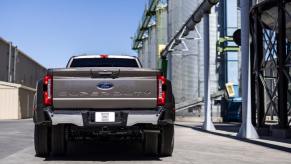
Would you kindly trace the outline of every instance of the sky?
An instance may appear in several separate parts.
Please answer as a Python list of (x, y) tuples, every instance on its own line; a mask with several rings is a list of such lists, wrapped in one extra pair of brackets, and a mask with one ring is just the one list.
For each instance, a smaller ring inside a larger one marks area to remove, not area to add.
[(6, 40), (10, 41), (22, 51), (47, 68), (65, 67), (67, 61), (72, 55), (89, 54), (116, 54), (137, 55), (131, 48), (132, 42), (131, 38), (135, 33), (145, 7), (146, 0), (0, 0), (0, 36)]

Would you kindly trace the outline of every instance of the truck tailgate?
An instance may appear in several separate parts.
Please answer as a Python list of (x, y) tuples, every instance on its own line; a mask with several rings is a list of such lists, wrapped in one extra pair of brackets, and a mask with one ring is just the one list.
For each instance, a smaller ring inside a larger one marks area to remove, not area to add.
[(105, 109), (108, 108), (112, 109), (131, 108), (155, 108), (157, 103), (157, 77), (158, 71), (145, 69), (127, 68), (82, 68), (78, 69), (59, 69), (53, 70), (53, 104), (54, 108), (68, 108), (72, 109), (77, 108)]

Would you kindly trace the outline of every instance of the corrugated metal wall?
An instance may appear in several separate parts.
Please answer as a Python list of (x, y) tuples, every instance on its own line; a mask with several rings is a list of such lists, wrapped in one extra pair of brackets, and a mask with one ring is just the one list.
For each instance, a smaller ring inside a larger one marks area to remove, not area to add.
[(142, 55), (143, 53), (142, 59), (141, 61), (144, 68), (149, 68), (148, 57), (149, 59), (149, 41), (148, 36), (143, 39), (142, 51)]
[[(202, 21), (196, 26), (196, 30), (193, 31), (184, 39), (185, 45), (181, 44), (176, 47), (170, 54), (169, 60), (169, 64), (171, 64), (171, 72), (168, 72), (172, 81), (174, 94), (176, 100), (177, 106), (186, 106), (202, 99), (204, 96), (204, 55), (203, 34), (204, 30), (203, 23), (203, 18)], [(199, 6), (203, 0), (192, 1), (194, 0), (185, 0), (181, 1), (173, 0), (168, 0), (168, 39), (170, 40), (176, 33)], [(217, 13), (214, 6), (210, 15), (210, 77), (210, 90), (211, 94), (218, 92), (218, 75), (216, 69), (217, 65), (216, 48), (216, 41), (218, 40), (217, 29)], [(200, 112), (196, 112), (191, 109), (187, 110), (178, 111), (177, 115), (191, 115), (194, 113), (192, 112), (201, 114)], [(212, 106), (213, 113), (219, 117), (220, 115), (219, 108)], [(201, 109), (203, 105), (193, 108), (196, 109)]]
[(158, 44), (167, 44), (168, 38), (168, 30), (167, 25), (168, 21), (167, 4), (159, 4), (157, 7), (157, 13), (156, 17), (157, 31), (158, 32), (157, 36), (157, 40)]
[(1, 38), (0, 39), (0, 81), (2, 81), (14, 83), (21, 84), (28, 87), (35, 88), (37, 80), (38, 80), (45, 74), (46, 70), (46, 68), (39, 64), (24, 53), (18, 49), (10, 43)]
[(21, 84), (35, 89), (37, 80), (41, 79), (44, 75), (46, 72), (46, 68), (37, 63), (22, 52), (19, 51), (18, 54), (16, 61), (16, 76), (15, 83)]
[(1, 58), (0, 63), (0, 81), (8, 81), (8, 69), (9, 53), (9, 49), (10, 43), (8, 43), (0, 38), (0, 60)]
[[(203, 31), (203, 19), (196, 27), (196, 30), (191, 32), (184, 40), (185, 44), (181, 44), (175, 47), (173, 51), (168, 54), (168, 77), (172, 82), (173, 90), (177, 106), (181, 105), (184, 106), (192, 103), (204, 97), (204, 58)], [(148, 32), (143, 41), (142, 47), (138, 52), (143, 64), (145, 68), (153, 68), (154, 59), (158, 59), (158, 57), (154, 58), (154, 53), (158, 55), (159, 50), (168, 43), (186, 21), (201, 4), (202, 0), (168, 0), (167, 3), (160, 3), (157, 8), (156, 17), (156, 32), (154, 32), (153, 26), (149, 27)], [(217, 65), (216, 56), (216, 41), (218, 40), (217, 27), (217, 13), (214, 7), (210, 16), (210, 71), (211, 94), (217, 92), (218, 88), (218, 78), (216, 69)], [(156, 35), (156, 38), (153, 36)]]
[[(172, 73), (170, 73), (172, 78), (173, 88), (177, 104), (193, 100), (203, 95), (203, 85), (201, 85), (203, 82), (203, 42), (199, 37), (199, 33), (203, 33), (202, 28), (203, 23), (201, 22), (197, 27), (197, 31), (191, 32), (184, 41), (185, 41), (186, 47), (182, 44), (174, 48), (176, 49), (171, 54), (172, 62)], [(181, 1), (173, 0), (168, 0), (168, 39), (170, 40), (182, 26), (185, 22), (195, 10), (202, 1), (185, 0)], [(188, 51), (184, 51), (188, 48)]]
[(148, 32), (149, 38), (148, 37), (149, 42), (148, 46), (150, 47), (148, 49), (149, 53), (148, 64), (148, 68), (153, 68), (153, 69), (157, 68), (157, 57), (156, 59), (157, 55), (157, 29), (156, 31), (157, 26), (154, 24), (152, 25), (151, 25)]
[(39, 64), (14, 46), (12, 44), (1, 38), (0, 39), (0, 105), (0, 119), (19, 119), (28, 118), (32, 117), (33, 103), (33, 97), (35, 93), (36, 82), (43, 77), (46, 72), (46, 68)]
[(161, 52), (164, 48), (166, 45), (168, 41), (168, 26), (167, 26), (168, 21), (168, 17), (167, 4), (165, 3), (160, 3), (157, 7), (156, 15), (157, 37), (157, 41), (156, 46), (157, 44), (157, 52), (156, 56), (157, 62), (157, 68), (161, 68), (161, 63), (160, 56), (159, 56)]
[(139, 56), (141, 61), (144, 68), (153, 68), (153, 69), (157, 68), (157, 31), (157, 27), (155, 24), (151, 24), (149, 28), (145, 38), (143, 39), (142, 46), (141, 50), (139, 50)]

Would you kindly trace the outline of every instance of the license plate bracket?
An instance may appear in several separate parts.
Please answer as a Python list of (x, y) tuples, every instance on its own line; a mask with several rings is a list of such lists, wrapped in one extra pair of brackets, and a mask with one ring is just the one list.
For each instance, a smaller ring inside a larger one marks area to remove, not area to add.
[(115, 112), (95, 112), (95, 122), (105, 123), (108, 122), (106, 123), (111, 122), (115, 122)]

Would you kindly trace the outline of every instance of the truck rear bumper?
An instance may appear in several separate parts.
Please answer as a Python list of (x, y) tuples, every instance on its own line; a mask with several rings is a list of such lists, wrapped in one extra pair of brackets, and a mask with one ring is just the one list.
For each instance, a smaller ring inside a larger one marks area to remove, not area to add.
[(132, 126), (138, 124), (147, 124), (158, 125), (159, 120), (161, 115), (163, 111), (162, 107), (159, 108), (154, 110), (129, 110), (115, 111), (111, 111), (116, 113), (116, 121), (114, 122), (109, 123), (99, 122), (95, 122), (94, 119), (95, 112), (100, 112), (98, 111), (85, 111), (65, 110), (47, 110), (49, 116), (51, 121), (52, 125), (65, 124), (72, 124), (78, 126), (128, 126)]

